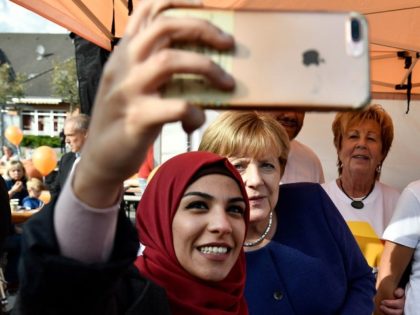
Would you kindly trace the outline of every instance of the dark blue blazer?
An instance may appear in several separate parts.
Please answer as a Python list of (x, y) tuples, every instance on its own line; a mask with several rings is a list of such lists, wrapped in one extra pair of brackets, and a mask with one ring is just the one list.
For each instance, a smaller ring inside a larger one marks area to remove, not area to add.
[(76, 154), (72, 152), (68, 152), (61, 157), (58, 167), (58, 172), (57, 174), (50, 190), (53, 199), (57, 197), (60, 193), (62, 189), (76, 159)]
[(371, 315), (373, 310), (373, 297), (375, 293), (375, 280), (371, 269), (366, 262), (355, 240), (338, 210), (320, 185), (304, 183), (280, 185), (279, 200), (275, 210), (278, 216), (278, 226), (272, 241), (262, 249), (246, 253), (247, 263), (247, 277), (245, 293), (249, 308), (250, 314), (317, 315), (339, 314), (344, 315)]

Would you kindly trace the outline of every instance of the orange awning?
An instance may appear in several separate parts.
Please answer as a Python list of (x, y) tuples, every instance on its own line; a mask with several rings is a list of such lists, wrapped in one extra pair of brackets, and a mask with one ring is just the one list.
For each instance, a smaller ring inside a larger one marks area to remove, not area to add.
[[(233, 9), (294, 10), (356, 11), (365, 14), (369, 23), (370, 30), (371, 72), (371, 86), (373, 98), (395, 98), (400, 96), (405, 97), (406, 90), (396, 90), (395, 85), (407, 85), (408, 74), (412, 73), (412, 88), (411, 93), (420, 97), (420, 66), (416, 64), (419, 58), (420, 46), (420, 0), (391, 0), (387, 1), (379, 0), (343, 0), (339, 1), (321, 0), (203, 0), (205, 6), (216, 8)], [(110, 50), (113, 37), (122, 37), (128, 17), (128, 0), (11, 0), (14, 2), (44, 17), (90, 41), (100, 46)], [(115, 27), (114, 34), (112, 30), (113, 23)], [(134, 6), (137, 1), (133, 0)]]

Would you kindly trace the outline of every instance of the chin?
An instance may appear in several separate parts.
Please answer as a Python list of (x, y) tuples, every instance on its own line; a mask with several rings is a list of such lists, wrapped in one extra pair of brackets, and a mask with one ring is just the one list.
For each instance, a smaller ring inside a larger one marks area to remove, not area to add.
[(256, 223), (258, 222), (267, 220), (268, 217), (270, 213), (270, 211), (263, 209), (254, 209), (256, 210), (251, 210), (250, 215), (250, 223)]
[(216, 270), (213, 272), (207, 272), (198, 277), (203, 280), (212, 282), (216, 282), (224, 280), (228, 275), (229, 273), (229, 271)]

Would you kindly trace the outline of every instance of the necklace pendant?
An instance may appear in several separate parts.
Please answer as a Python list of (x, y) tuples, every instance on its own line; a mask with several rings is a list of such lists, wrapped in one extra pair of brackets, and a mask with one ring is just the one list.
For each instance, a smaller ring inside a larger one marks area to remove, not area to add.
[(363, 208), (364, 206), (363, 202), (359, 200), (354, 200), (351, 202), (351, 206), (356, 209), (360, 209), (359, 210)]

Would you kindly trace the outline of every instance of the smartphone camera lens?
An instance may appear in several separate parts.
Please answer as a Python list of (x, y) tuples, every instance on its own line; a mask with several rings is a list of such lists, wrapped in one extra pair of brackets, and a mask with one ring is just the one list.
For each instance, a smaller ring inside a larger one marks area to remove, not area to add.
[(352, 18), (351, 21), (351, 33), (352, 39), (355, 43), (356, 42), (360, 41), (361, 37), (361, 25), (359, 20), (355, 18)]

